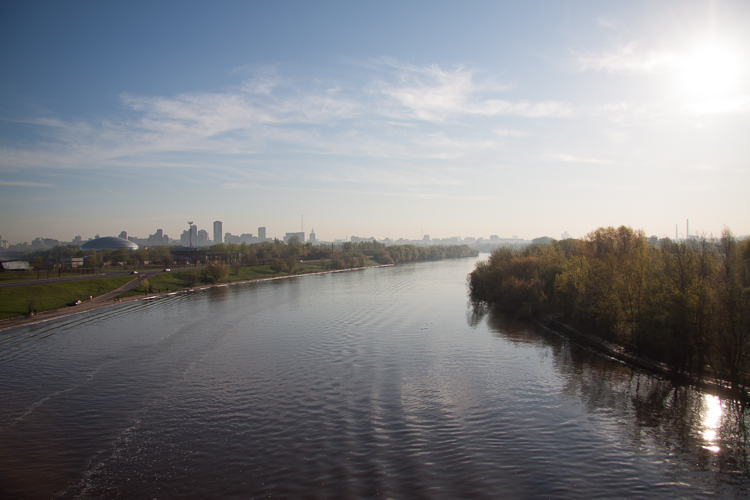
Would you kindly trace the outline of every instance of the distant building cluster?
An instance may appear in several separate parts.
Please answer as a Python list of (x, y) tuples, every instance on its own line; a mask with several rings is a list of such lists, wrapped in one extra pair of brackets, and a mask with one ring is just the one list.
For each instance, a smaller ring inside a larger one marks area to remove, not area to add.
[[(354, 236), (328, 241), (319, 240), (313, 228), (308, 235), (304, 231), (286, 232), (282, 239), (286, 243), (296, 241), (301, 244), (310, 243), (314, 244), (341, 245), (345, 243), (378, 242), (387, 245), (410, 245), (421, 246), (444, 245), (467, 245), (485, 252), (499, 246), (523, 246), (533, 243), (545, 243), (553, 240), (547, 236), (533, 240), (526, 240), (514, 235), (509, 238), (493, 234), (486, 238), (452, 236), (445, 238), (431, 238), (429, 234), (423, 234), (421, 239), (397, 239)], [(126, 231), (121, 231), (117, 237), (106, 237), (132, 243), (135, 247), (174, 246), (178, 245), (187, 248), (199, 248), (221, 243), (228, 244), (253, 244), (274, 241), (267, 234), (267, 228), (263, 226), (257, 228), (257, 234), (243, 233), (237, 235), (224, 231), (223, 221), (214, 221), (211, 233), (190, 222), (188, 228), (184, 230), (178, 239), (171, 238), (160, 228), (146, 238), (131, 237)], [(14, 251), (41, 250), (51, 248), (58, 245), (79, 245), (83, 248), (93, 248), (88, 242), (100, 239), (98, 234), (94, 237), (84, 241), (80, 235), (75, 236), (69, 243), (55, 239), (38, 237), (29, 243), (21, 243), (11, 246), (7, 240), (0, 239), (0, 249)], [(561, 234), (561, 240), (571, 238), (570, 234), (566, 231)]]
[[(267, 234), (267, 229), (263, 226), (257, 228), (257, 235), (250, 233), (244, 233), (237, 235), (223, 231), (223, 221), (213, 221), (213, 235), (191, 223), (188, 228), (182, 232), (179, 239), (172, 239), (159, 228), (145, 239), (128, 235), (127, 231), (120, 232), (117, 238), (108, 237), (132, 243), (136, 247), (150, 247), (164, 245), (179, 245), (186, 248), (199, 248), (219, 243), (232, 244), (250, 244), (274, 241)], [(511, 238), (502, 238), (492, 234), (489, 239), (481, 238), (453, 236), (446, 238), (432, 238), (428, 235), (423, 235), (422, 239), (418, 240), (399, 238), (399, 239), (352, 236), (347, 238), (324, 241), (318, 239), (313, 228), (308, 237), (304, 231), (284, 233), (283, 241), (288, 244), (294, 237), (298, 243), (327, 244), (340, 245), (347, 242), (356, 243), (377, 241), (386, 245), (413, 245), (420, 246), (443, 245), (467, 245), (479, 248), (490, 246), (512, 246), (529, 244), (531, 241), (520, 239), (515, 235)], [(2, 249), (21, 251), (52, 248), (53, 246), (70, 244), (81, 245), (83, 249), (92, 247), (86, 243), (101, 239), (98, 235), (85, 241), (80, 235), (75, 236), (70, 243), (48, 238), (36, 238), (31, 242), (10, 246), (7, 240), (2, 240)]]
[(266, 241), (270, 241), (270, 239), (266, 238), (266, 227), (258, 227), (258, 236), (255, 236), (251, 233), (243, 233), (238, 236), (232, 234), (228, 232), (224, 234), (224, 243), (227, 244), (233, 243), (236, 244), (240, 244), (244, 243), (248, 244), (265, 242)]
[(128, 236), (126, 231), (122, 231), (119, 237), (130, 241), (140, 246), (148, 246), (169, 245), (171, 242), (168, 235), (164, 234), (162, 229), (157, 229), (155, 233), (148, 236), (148, 238), (139, 238)]

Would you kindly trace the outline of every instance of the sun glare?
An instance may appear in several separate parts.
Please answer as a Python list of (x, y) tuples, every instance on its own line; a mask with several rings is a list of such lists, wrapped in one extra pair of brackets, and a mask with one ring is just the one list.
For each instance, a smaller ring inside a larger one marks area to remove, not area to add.
[(683, 58), (679, 75), (680, 85), (683, 91), (688, 97), (700, 99), (705, 98), (715, 98), (725, 96), (735, 90), (742, 74), (742, 62), (739, 54), (727, 47), (710, 44), (698, 48)]
[(718, 437), (717, 432), (721, 425), (721, 418), (723, 413), (721, 401), (718, 397), (708, 395), (704, 395), (703, 422), (703, 429), (702, 433), (703, 437), (706, 442), (703, 447), (708, 450), (716, 452), (720, 451), (718, 444)]

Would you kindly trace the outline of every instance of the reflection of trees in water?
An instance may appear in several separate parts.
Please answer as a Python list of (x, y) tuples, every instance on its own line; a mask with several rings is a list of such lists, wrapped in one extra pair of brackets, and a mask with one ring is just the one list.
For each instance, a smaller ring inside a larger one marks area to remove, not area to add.
[[(725, 416), (719, 435), (722, 445), (721, 455), (723, 460), (732, 464), (735, 468), (744, 470), (745, 474), (750, 475), (750, 454), (748, 451), (750, 447), (750, 426), (748, 425), (749, 417), (746, 404), (735, 401), (728, 401), (724, 408)], [(725, 421), (729, 425), (724, 425)]]
[[(700, 472), (705, 471), (724, 473), (724, 482), (747, 488), (750, 475), (750, 422), (746, 404), (728, 399), (720, 400), (689, 386), (676, 386), (671, 382), (608, 360), (532, 323), (521, 321), (485, 306), (473, 306), (466, 319), (473, 328), (484, 319), (492, 332), (510, 342), (541, 345), (550, 351), (553, 364), (562, 376), (564, 385), (563, 396), (582, 403), (590, 415), (610, 415), (623, 426), (634, 450), (640, 450), (653, 444), (666, 448), (666, 453), (677, 461), (667, 461), (665, 465), (679, 468), (689, 462)], [(715, 435), (710, 441), (705, 437), (713, 430), (707, 425), (712, 404), (715, 412), (720, 404), (720, 417), (715, 424)]]
[(482, 302), (470, 302), (469, 306), (467, 309), (467, 323), (471, 328), (475, 328), (483, 320), (489, 309), (486, 303)]

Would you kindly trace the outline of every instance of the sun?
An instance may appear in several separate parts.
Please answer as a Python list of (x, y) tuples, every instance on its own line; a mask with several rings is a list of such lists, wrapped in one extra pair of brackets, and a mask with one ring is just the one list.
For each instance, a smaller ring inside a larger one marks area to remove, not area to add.
[(680, 70), (678, 75), (679, 85), (687, 97), (698, 99), (718, 98), (729, 94), (736, 90), (742, 74), (743, 62), (737, 52), (728, 47), (716, 44), (705, 44), (695, 49), (680, 60), (679, 66)]

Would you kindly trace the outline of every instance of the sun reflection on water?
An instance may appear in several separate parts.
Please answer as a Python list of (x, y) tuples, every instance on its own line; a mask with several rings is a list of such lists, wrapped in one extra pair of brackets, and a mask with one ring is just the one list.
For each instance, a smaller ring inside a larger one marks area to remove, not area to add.
[(702, 448), (715, 452), (721, 451), (717, 443), (717, 432), (720, 426), (721, 418), (723, 413), (721, 401), (718, 397), (704, 394), (703, 417), (702, 421), (703, 427), (702, 435), (706, 443)]

